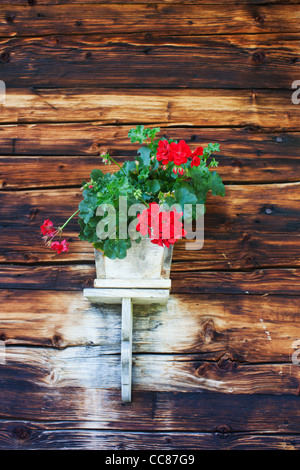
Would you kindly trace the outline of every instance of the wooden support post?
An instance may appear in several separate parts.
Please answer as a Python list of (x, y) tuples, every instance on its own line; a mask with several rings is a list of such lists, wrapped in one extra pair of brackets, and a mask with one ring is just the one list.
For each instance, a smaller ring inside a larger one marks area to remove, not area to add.
[[(84, 295), (91, 303), (102, 303), (111, 304), (122, 303), (122, 323), (121, 346), (121, 392), (122, 402), (131, 402), (132, 369), (132, 341), (133, 319), (133, 304), (148, 304), (157, 303), (163, 305), (167, 303), (169, 296), (169, 289), (160, 289), (154, 288), (150, 289), (136, 288), (128, 288), (127, 283), (125, 288), (119, 288), (121, 283), (117, 279), (115, 288), (109, 288), (105, 287), (91, 288), (84, 289)], [(139, 283), (140, 288), (144, 283)], [(109, 285), (114, 284), (110, 280)]]
[(122, 326), (121, 349), (121, 390), (122, 402), (131, 402), (132, 369), (132, 339), (133, 317), (133, 311), (132, 302), (131, 298), (122, 298)]

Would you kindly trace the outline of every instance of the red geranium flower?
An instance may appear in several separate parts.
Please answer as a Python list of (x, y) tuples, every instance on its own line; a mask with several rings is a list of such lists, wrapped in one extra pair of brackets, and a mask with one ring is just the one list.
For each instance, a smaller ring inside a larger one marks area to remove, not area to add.
[(167, 165), (172, 159), (171, 149), (169, 144), (167, 140), (160, 140), (158, 144), (157, 152), (156, 156), (158, 161), (162, 161), (163, 166), (164, 165)]
[(192, 153), (190, 148), (188, 144), (183, 140), (180, 140), (179, 143), (171, 142), (170, 146), (172, 153), (172, 160), (176, 166), (179, 166), (183, 164), (187, 163), (188, 158), (190, 157)]
[(57, 251), (58, 255), (59, 254), (62, 252), (68, 252), (69, 246), (69, 245), (65, 239), (61, 242), (61, 243), (57, 241), (53, 242), (52, 241), (51, 248), (52, 250)]
[(43, 223), (40, 228), (41, 229), (42, 235), (50, 236), (55, 235), (53, 234), (57, 231), (53, 228), (53, 222), (48, 219), (46, 219)]
[(136, 228), (143, 236), (149, 235), (153, 244), (157, 244), (160, 246), (164, 245), (168, 247), (179, 239), (186, 235), (186, 232), (183, 228), (181, 220), (183, 212), (179, 213), (175, 210), (169, 211), (161, 211), (159, 205), (156, 203), (151, 203), (148, 209), (145, 209), (142, 213), (138, 215), (139, 223)]
[(201, 162), (200, 158), (199, 157), (203, 155), (203, 149), (202, 147), (198, 147), (191, 155), (190, 157), (192, 158), (191, 165), (191, 167), (195, 166), (199, 166)]

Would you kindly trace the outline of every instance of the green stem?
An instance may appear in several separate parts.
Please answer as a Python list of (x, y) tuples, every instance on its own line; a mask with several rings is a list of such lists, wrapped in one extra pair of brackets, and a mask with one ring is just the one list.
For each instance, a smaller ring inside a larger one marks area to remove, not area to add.
[(60, 227), (60, 231), (62, 231), (64, 228), (69, 222), (80, 210), (79, 208), (77, 211), (70, 216), (68, 220), (64, 223), (62, 227)]
[(116, 165), (117, 165), (124, 174), (126, 176), (127, 176), (123, 168), (110, 156), (108, 158)]

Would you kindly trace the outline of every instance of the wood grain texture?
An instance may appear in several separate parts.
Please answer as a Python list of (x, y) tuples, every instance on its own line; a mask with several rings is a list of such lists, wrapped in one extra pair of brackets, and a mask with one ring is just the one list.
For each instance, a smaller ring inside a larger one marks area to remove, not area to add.
[(22, 388), (26, 391), (34, 390), (51, 394), (54, 390), (60, 392), (67, 388), (81, 389), (83, 393), (88, 390), (110, 390), (121, 391), (122, 402), (131, 402), (131, 379), (133, 393), (142, 391), (157, 392), (190, 392), (199, 393), (218, 392), (224, 394), (299, 395), (300, 371), (299, 365), (289, 364), (241, 364), (231, 359), (229, 355), (225, 355), (217, 362), (200, 361), (196, 356), (177, 356), (152, 354), (131, 356), (131, 351), (127, 341), (122, 341), (121, 356), (117, 355), (101, 355), (100, 346), (69, 348), (59, 351), (48, 348), (10, 347), (6, 348), (5, 363), (0, 365), (2, 387), (6, 389), (17, 389)]
[(1, 78), (11, 87), (70, 87), (74, 86), (97, 87), (178, 88), (261, 88), (284, 88), (291, 91), (291, 85), (295, 79), (299, 66), (298, 62), (300, 53), (299, 34), (244, 35), (198, 36), (164, 36), (146, 33), (147, 34), (68, 36), (59, 35), (34, 38), (2, 38), (0, 42), (0, 58), (2, 53)]
[(31, 450), (38, 449), (53, 450), (57, 449), (80, 450), (123, 450), (127, 451), (150, 450), (212, 450), (216, 449), (225, 450), (300, 450), (299, 434), (274, 434), (236, 433), (226, 432), (226, 426), (220, 426), (217, 432), (209, 433), (185, 432), (125, 432), (93, 429), (95, 423), (90, 423), (90, 429), (72, 429), (71, 424), (67, 427), (64, 422), (48, 423), (39, 423), (24, 421), (5, 421), (0, 424), (0, 449), (7, 450)]
[(134, 124), (138, 122), (144, 122), (147, 115), (147, 124), (153, 125), (200, 126), (259, 126), (266, 129), (299, 130), (300, 126), (300, 113), (299, 106), (294, 105), (291, 100), (291, 91), (285, 90), (235, 90), (193, 89), (189, 90), (163, 89), (155, 90), (117, 89), (89, 88), (91, 89), (71, 88), (61, 90), (48, 88), (15, 89), (11, 88), (7, 90), (6, 104), (2, 106), (2, 111), (0, 117), (0, 123), (74, 122), (74, 112), (78, 121), (96, 121), (100, 124)]
[[(236, 4), (236, 0), (161, 0), (157, 1), (151, 0), (150, 1), (144, 0), (110, 0), (108, 3), (108, 0), (89, 0), (88, 3), (91, 4), (104, 4), (104, 5), (109, 3), (114, 4), (146, 4), (162, 4), (160, 5), (169, 4), (187, 4), (208, 5), (212, 4), (213, 5), (217, 4), (224, 5), (232, 3), (234, 5)], [(29, 6), (33, 7), (38, 4), (38, 5), (56, 5), (79, 4), (87, 4), (86, 0), (38, 0), (33, 0), (33, 3)], [(258, 5), (267, 3), (268, 4), (272, 4), (276, 3), (283, 4), (295, 4), (299, 3), (299, 0), (240, 0), (239, 3), (244, 4)], [(28, 5), (28, 0), (4, 0), (3, 5), (11, 6), (20, 5)], [(34, 2), (38, 1), (38, 3)]]
[[(234, 361), (252, 363), (285, 362), (292, 366), (293, 342), (300, 338), (299, 323), (299, 299), (289, 295), (278, 296), (217, 295), (172, 294), (166, 306), (134, 306), (133, 349), (134, 354), (197, 354), (198, 360), (222, 360), (224, 369)], [(67, 292), (36, 290), (16, 290), (4, 289), (0, 291), (1, 305), (1, 321), (0, 338), (6, 345), (45, 346), (61, 349), (73, 346), (98, 346), (97, 354), (120, 354), (121, 334), (121, 306), (98, 306), (91, 304), (83, 298), (82, 292)], [(102, 365), (95, 359), (100, 369)]]
[[(218, 266), (227, 269), (241, 269), (253, 267), (264, 267), (278, 265), (282, 267), (294, 267), (299, 266), (299, 221), (300, 183), (287, 183), (287, 184), (227, 186), (225, 198), (209, 197), (205, 219), (205, 241), (203, 249), (193, 251), (193, 261), (199, 262), (193, 269), (211, 269)], [(33, 191), (18, 191), (18, 197), (14, 197), (12, 193), (3, 191), (0, 195), (1, 237), (0, 258), (1, 262), (40, 262), (51, 261), (55, 262), (76, 261), (85, 262), (94, 260), (93, 246), (78, 239), (78, 222), (73, 219), (65, 232), (67, 239), (72, 242), (70, 253), (58, 255), (43, 244), (40, 235), (40, 226), (46, 218), (51, 217), (55, 225), (60, 225), (66, 220), (66, 214), (73, 214), (81, 197), (81, 190), (63, 189), (61, 190)], [(185, 249), (186, 241), (182, 239), (175, 247), (173, 261), (191, 261), (191, 252)], [(182, 266), (179, 270), (185, 270)]]
[[(186, 262), (173, 263), (171, 276), (172, 284), (171, 293), (218, 294), (234, 294), (267, 295), (277, 294), (299, 295), (300, 289), (300, 270), (289, 268), (258, 269), (245, 271), (198, 271), (194, 269), (203, 267), (204, 262)], [(0, 270), (0, 289), (38, 289), (64, 291), (75, 291), (94, 286), (95, 269), (94, 264), (67, 265), (47, 266), (13, 266), (1, 265)], [(98, 295), (101, 299), (110, 292), (110, 297), (115, 297), (115, 302), (120, 303), (121, 295), (119, 286), (114, 286), (115, 294), (111, 289), (96, 283), (96, 287), (101, 288)], [(163, 303), (168, 297), (167, 286), (157, 284), (156, 289), (163, 289), (161, 296), (153, 293), (152, 298)], [(90, 298), (97, 300), (95, 289), (88, 289)], [(146, 297), (141, 292), (142, 300), (138, 302), (146, 302)], [(122, 288), (129, 288), (133, 286), (123, 285)], [(152, 287), (149, 282), (148, 288)]]
[(133, 401), (129, 404), (121, 404), (119, 391), (111, 390), (64, 388), (60, 390), (54, 390), (23, 389), (14, 387), (14, 389), (0, 389), (1, 405), (1, 417), (7, 420), (25, 420), (34, 421), (38, 408), (40, 421), (59, 421), (63, 417), (65, 421), (73, 422), (73, 426), (80, 426), (81, 421), (84, 425), (99, 429), (135, 431), (175, 431), (217, 432), (221, 430), (228, 432), (260, 432), (282, 434), (299, 433), (299, 398), (295, 396), (257, 395), (226, 395), (218, 393), (172, 392), (133, 392)]
[[(139, 146), (131, 144), (127, 136), (131, 126), (105, 126), (73, 123), (75, 124), (49, 124), (0, 126), (0, 156), (0, 169), (0, 188), (5, 189), (18, 189), (27, 188), (80, 185), (83, 180), (87, 180), (92, 169), (99, 167), (104, 171), (116, 171), (117, 167), (103, 165), (99, 156), (103, 151), (108, 151), (119, 163), (135, 157)], [(299, 154), (300, 134), (296, 132), (292, 133), (276, 132), (267, 133), (257, 132), (248, 128), (238, 129), (162, 128), (160, 136), (177, 139), (183, 138), (194, 148), (198, 145), (205, 145), (210, 142), (219, 141), (221, 152), (215, 155), (220, 163), (218, 169), (225, 182), (284, 182), (300, 180), (300, 158)], [(14, 171), (20, 164), (23, 173)]]
[(0, 36), (30, 36), (34, 35), (63, 34), (103, 33), (138, 32), (162, 32), (166, 34), (223, 34), (242, 33), (246, 34), (262, 32), (268, 33), (281, 32), (299, 32), (300, 9), (298, 4), (284, 5), (284, 22), (283, 18), (283, 9), (280, 4), (260, 5), (211, 5), (208, 9), (206, 5), (192, 4), (187, 5), (181, 4), (123, 4), (121, 9), (117, 4), (94, 4), (72, 5), (71, 9), (69, 5), (35, 5), (31, 7), (20, 5), (9, 6), (1, 5), (0, 10), (1, 21), (0, 26)]

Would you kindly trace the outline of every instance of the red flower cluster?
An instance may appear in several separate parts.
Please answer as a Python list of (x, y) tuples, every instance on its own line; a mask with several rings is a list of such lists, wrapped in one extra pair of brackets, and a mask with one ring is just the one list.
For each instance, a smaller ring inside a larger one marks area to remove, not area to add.
[(151, 239), (151, 242), (160, 246), (164, 245), (168, 247), (187, 234), (183, 227), (181, 220), (183, 213), (179, 213), (175, 210), (169, 211), (169, 212), (160, 210), (159, 204), (155, 203), (150, 203), (149, 208), (145, 209), (142, 213), (137, 216), (139, 221), (135, 229), (144, 236), (148, 235)]
[(176, 175), (177, 172), (182, 175), (184, 173), (184, 169), (180, 166), (187, 163), (189, 158), (191, 158), (191, 167), (195, 166), (199, 166), (201, 161), (199, 157), (203, 155), (203, 147), (198, 147), (193, 153), (188, 144), (183, 140), (181, 140), (177, 143), (173, 142), (169, 144), (167, 140), (160, 140), (158, 144), (157, 152), (156, 157), (158, 161), (161, 161), (163, 166), (167, 166), (170, 161), (174, 163), (173, 171)]
[(43, 223), (40, 228), (43, 236), (54, 236), (56, 232), (55, 228), (53, 226), (53, 222), (48, 219), (46, 219)]
[(57, 241), (53, 241), (54, 237), (62, 232), (61, 231), (60, 229), (55, 229), (54, 226), (53, 222), (48, 219), (46, 219), (40, 227), (43, 237), (45, 244), (55, 251), (59, 254), (62, 252), (68, 252), (69, 246), (69, 245), (65, 239), (61, 242)]
[(57, 241), (51, 243), (51, 246), (50, 246), (52, 250), (57, 251), (58, 255), (59, 254), (62, 252), (68, 252), (69, 246), (69, 245), (65, 239), (61, 242), (61, 243)]

